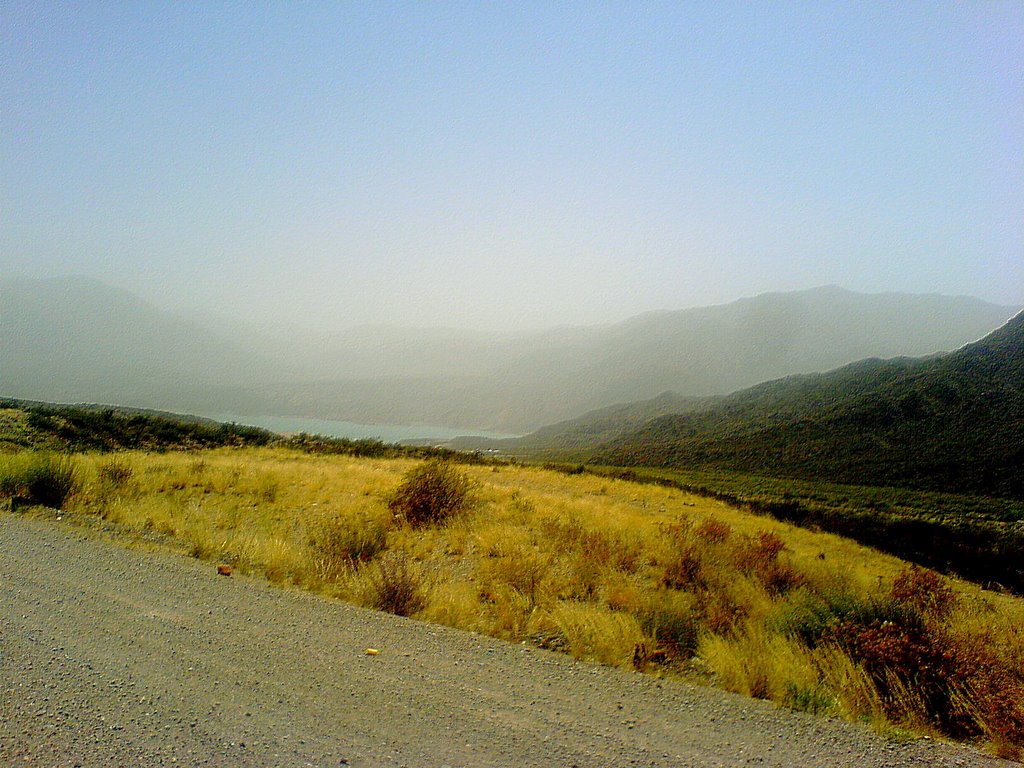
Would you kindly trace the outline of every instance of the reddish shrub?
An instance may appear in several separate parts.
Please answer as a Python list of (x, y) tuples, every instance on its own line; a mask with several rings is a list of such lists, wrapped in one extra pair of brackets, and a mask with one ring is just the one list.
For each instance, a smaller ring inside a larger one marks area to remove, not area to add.
[(898, 721), (905, 713), (891, 683), (897, 680), (918, 695), (932, 723), (943, 732), (960, 739), (987, 735), (1008, 755), (1014, 753), (1024, 741), (1024, 678), (1019, 670), (1012, 668), (979, 638), (956, 637), (923, 621), (919, 615), (904, 609), (905, 621), (875, 619), (866, 625), (851, 617), (836, 624), (831, 628), (831, 637), (868, 672), (882, 697), (887, 712)]
[(774, 561), (757, 572), (758, 577), (766, 589), (768, 593), (774, 596), (783, 595), (801, 586), (806, 583), (806, 578), (787, 562)]
[(940, 575), (933, 571), (912, 566), (903, 570), (894, 580), (891, 592), (892, 599), (901, 604), (915, 609), (922, 613), (940, 618), (946, 616), (955, 604), (956, 596), (953, 590)]
[(728, 524), (713, 518), (707, 518), (695, 529), (694, 533), (699, 537), (711, 543), (720, 543), (726, 541), (732, 533), (731, 528)]
[(748, 609), (740, 604), (726, 592), (718, 592), (704, 592), (702, 610), (705, 625), (711, 632), (721, 635), (731, 635), (739, 624), (748, 616)]
[(785, 544), (777, 534), (767, 531), (763, 531), (758, 534), (754, 547), (754, 551), (760, 559), (769, 560), (775, 560), (782, 551), (786, 549)]
[(850, 619), (833, 626), (833, 637), (855, 661), (861, 664), (872, 679), (881, 696), (888, 713), (898, 720), (905, 714), (901, 709), (901, 703), (892, 687), (893, 681), (898, 680), (917, 694), (934, 724), (945, 732), (961, 737), (976, 735), (976, 730), (954, 708), (952, 683), (956, 678), (957, 664), (953, 650), (936, 641), (922, 624), (910, 625), (876, 619), (866, 626)]
[(666, 566), (662, 581), (663, 585), (672, 589), (689, 590), (696, 588), (705, 588), (707, 585), (704, 577), (700, 555), (691, 545), (681, 549), (676, 557)]
[(960, 695), (956, 697), (955, 704), (960, 717), (975, 726), (971, 732), (978, 727), (992, 740), (1003, 757), (1018, 758), (1024, 741), (1024, 672), (1020, 669), (1011, 669), (987, 644), (984, 637), (959, 638), (947, 637), (943, 641), (953, 649), (955, 667), (953, 685)]
[(789, 563), (780, 561), (778, 556), (787, 548), (782, 539), (775, 533), (762, 531), (753, 539), (748, 539), (746, 545), (738, 549), (736, 565), (741, 572), (754, 575), (765, 587), (770, 594), (777, 595), (784, 594), (802, 584), (806, 580)]
[(395, 515), (415, 527), (443, 523), (452, 516), (468, 508), (472, 501), (472, 484), (468, 476), (447, 462), (437, 459), (417, 466), (406, 473), (402, 482), (388, 500), (388, 506)]

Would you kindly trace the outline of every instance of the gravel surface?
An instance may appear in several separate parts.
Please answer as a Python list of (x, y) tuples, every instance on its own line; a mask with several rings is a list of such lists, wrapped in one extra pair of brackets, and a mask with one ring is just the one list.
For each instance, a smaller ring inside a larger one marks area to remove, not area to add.
[(373, 612), (245, 578), (217, 576), (214, 566), (168, 553), (146, 554), (85, 536), (80, 530), (52, 521), (0, 514), (0, 764), (14, 766), (593, 766), (1010, 766), (964, 747), (925, 741), (896, 743), (849, 723), (809, 716), (721, 692), (573, 661), (562, 655)]

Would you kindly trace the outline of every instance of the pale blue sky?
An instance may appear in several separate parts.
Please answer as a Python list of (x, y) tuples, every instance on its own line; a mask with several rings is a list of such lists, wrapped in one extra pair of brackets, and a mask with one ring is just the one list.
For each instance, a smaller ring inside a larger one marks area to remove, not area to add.
[(30, 276), (85, 274), (138, 293), (161, 306), (335, 328), (365, 323), (511, 328), (617, 320), (642, 311), (725, 302), (745, 295), (834, 283), (855, 290), (963, 293), (1006, 304), (1024, 303), (1024, 3), (803, 3), (80, 3), (4, 2), (0, 2), (0, 161), (0, 273)]

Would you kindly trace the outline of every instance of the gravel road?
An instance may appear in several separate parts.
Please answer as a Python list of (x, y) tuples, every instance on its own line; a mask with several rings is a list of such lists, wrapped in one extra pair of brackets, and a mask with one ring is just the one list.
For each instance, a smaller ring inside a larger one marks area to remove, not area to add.
[(579, 766), (1010, 766), (969, 749), (927, 741), (897, 744), (851, 724), (804, 715), (717, 691), (577, 662), (565, 656), (368, 611), (245, 578), (216, 576), (214, 566), (169, 553), (146, 554), (92, 538), (63, 523), (0, 513), (0, 765), (9, 766)]

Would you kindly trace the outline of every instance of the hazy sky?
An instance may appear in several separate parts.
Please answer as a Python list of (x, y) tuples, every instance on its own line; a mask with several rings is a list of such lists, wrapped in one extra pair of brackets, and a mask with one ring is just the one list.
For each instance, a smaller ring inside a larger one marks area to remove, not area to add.
[(332, 327), (378, 322), (504, 328), (617, 320), (644, 310), (726, 302), (745, 295), (835, 283), (854, 290), (964, 293), (1006, 304), (1024, 303), (1024, 2), (1007, 2), (521, 3), (24, 3), (0, 2), (0, 158), (0, 274), (39, 276), (84, 274), (133, 291), (161, 306)]

